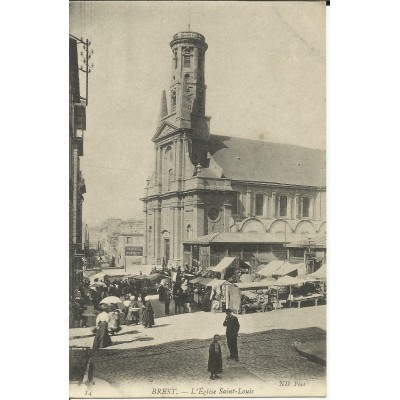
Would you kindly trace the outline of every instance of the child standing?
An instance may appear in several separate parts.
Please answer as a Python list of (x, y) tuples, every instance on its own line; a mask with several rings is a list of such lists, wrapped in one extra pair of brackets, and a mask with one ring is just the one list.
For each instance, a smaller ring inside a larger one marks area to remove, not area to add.
[(218, 374), (222, 373), (222, 356), (221, 347), (219, 343), (220, 337), (219, 335), (214, 335), (213, 341), (211, 343), (209, 347), (208, 371), (209, 372), (211, 373), (210, 378), (213, 380), (217, 378), (217, 379), (221, 378), (216, 374)]

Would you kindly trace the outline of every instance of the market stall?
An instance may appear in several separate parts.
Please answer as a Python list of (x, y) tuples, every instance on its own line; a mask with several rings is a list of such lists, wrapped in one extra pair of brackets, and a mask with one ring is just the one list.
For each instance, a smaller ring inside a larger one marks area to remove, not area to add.
[(288, 274), (293, 275), (300, 275), (305, 273), (306, 267), (304, 263), (297, 263), (295, 264), (285, 260), (280, 260), (276, 261), (272, 261), (267, 265), (262, 267), (257, 273), (262, 276), (271, 277), (276, 277), (288, 275)]
[(304, 276), (304, 279), (308, 281), (314, 281), (312, 280), (319, 281), (326, 281), (327, 279), (327, 269), (326, 264), (323, 264), (318, 270), (311, 274), (307, 275)]
[(268, 277), (274, 275), (274, 273), (286, 262), (282, 260), (273, 260), (267, 265), (260, 265), (258, 270), (256, 273), (259, 275)]
[(214, 275), (220, 275), (220, 278), (223, 279), (227, 278), (227, 275), (232, 276), (235, 268), (233, 264), (236, 258), (237, 257), (224, 257), (216, 266), (207, 268), (207, 271), (211, 271)]
[[(275, 279), (266, 279), (260, 282), (240, 282), (232, 285), (237, 289), (229, 288), (228, 301), (229, 308), (231, 308), (242, 313), (250, 313), (260, 311), (266, 311), (272, 308), (269, 295), (270, 293), (270, 288), (276, 284)], [(238, 297), (240, 301), (235, 301)], [(239, 290), (239, 297), (237, 292)]]
[[(327, 283), (326, 285), (327, 277), (327, 273), (326, 264), (323, 264), (318, 270), (311, 274), (305, 275), (301, 277), (305, 280), (304, 289), (297, 298), (303, 302), (309, 300), (315, 300), (315, 305), (326, 301), (326, 293)], [(297, 304), (300, 306), (301, 302)]]
[(197, 305), (202, 305), (203, 301), (206, 292), (207, 286), (206, 286), (211, 280), (212, 282), (212, 278), (197, 277), (189, 281), (189, 291), (193, 294), (192, 299), (193, 297), (193, 302)]
[(225, 280), (218, 279), (214, 279), (209, 282), (206, 285), (207, 288), (211, 288), (212, 292), (210, 297), (211, 303), (211, 310), (214, 312), (220, 312), (225, 311), (226, 307), (226, 297), (227, 299), (226, 293), (227, 287), (231, 285), (230, 283)]
[(289, 307), (291, 307), (293, 303), (297, 304), (297, 307), (300, 308), (302, 303), (309, 302), (314, 303), (315, 306), (318, 305), (318, 301), (322, 300), (324, 296), (320, 285), (314, 283), (301, 278), (285, 276), (278, 279), (276, 283), (280, 287), (284, 286), (289, 287), (289, 294), (287, 300)]

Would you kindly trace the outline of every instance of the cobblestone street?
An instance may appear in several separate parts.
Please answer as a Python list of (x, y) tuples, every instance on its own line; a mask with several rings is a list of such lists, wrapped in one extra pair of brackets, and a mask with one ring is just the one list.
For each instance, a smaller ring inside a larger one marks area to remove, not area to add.
[[(153, 382), (164, 385), (176, 380), (183, 382), (203, 381), (208, 379), (207, 366), (209, 340), (190, 340), (176, 342), (155, 346), (143, 347), (131, 350), (116, 350), (100, 351), (94, 356), (95, 366), (95, 375), (114, 384), (119, 384), (126, 381), (133, 383), (146, 382)], [(295, 377), (300, 380), (321, 379), (325, 373), (325, 368), (300, 356), (293, 347), (292, 343), (297, 340), (303, 343), (324, 339), (326, 335), (324, 331), (318, 328), (310, 328), (295, 330), (274, 330), (260, 333), (240, 335), (239, 341), (240, 361), (238, 362), (224, 359), (224, 370), (223, 377), (230, 379), (244, 375), (253, 376), (253, 379), (263, 381), (273, 381)], [(229, 354), (224, 337), (222, 343), (224, 358)]]
[[(128, 340), (117, 336), (113, 337), (114, 345), (110, 348), (99, 350), (94, 354), (95, 378), (106, 381), (124, 396), (152, 395), (151, 391), (161, 388), (178, 389), (180, 393), (167, 393), (172, 395), (180, 394), (183, 398), (188, 391), (196, 387), (220, 388), (225, 385), (229, 387), (245, 383), (245, 388), (256, 387), (271, 387), (271, 395), (289, 395), (279, 385), (282, 380), (306, 382), (308, 388), (312, 385), (323, 385), (326, 368), (299, 355), (293, 346), (293, 342), (308, 343), (326, 339), (324, 321), (325, 306), (239, 316), (242, 332), (238, 338), (240, 362), (225, 360), (228, 353), (225, 336), (222, 337), (223, 365), (223, 373), (220, 380), (211, 382), (207, 371), (208, 347), (214, 330), (223, 335), (224, 329), (221, 322), (223, 314), (202, 313), (187, 314), (162, 318), (152, 330), (143, 330), (142, 326), (134, 327), (136, 333), (124, 335), (128, 338), (136, 336), (136, 339)], [(90, 343), (92, 338), (70, 340), (76, 344), (83, 341)], [(292, 326), (297, 325), (299, 330)]]

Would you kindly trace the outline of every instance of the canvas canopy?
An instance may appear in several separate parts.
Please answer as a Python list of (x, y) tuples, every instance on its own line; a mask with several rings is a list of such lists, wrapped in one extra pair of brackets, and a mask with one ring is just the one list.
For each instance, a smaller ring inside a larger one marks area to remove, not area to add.
[(125, 279), (131, 276), (129, 274), (127, 275), (122, 274), (114, 275), (108, 275), (107, 273), (107, 276), (110, 282), (117, 281), (115, 280)]
[(210, 271), (217, 272), (221, 272), (227, 268), (232, 264), (235, 259), (235, 257), (225, 257), (214, 267), (209, 267), (208, 270)]
[(308, 280), (313, 280), (311, 279), (320, 280), (326, 280), (327, 276), (327, 273), (326, 264), (323, 264), (317, 271), (311, 274), (305, 276), (305, 279)]
[(151, 282), (152, 281), (159, 279), (172, 279), (168, 276), (166, 276), (160, 273), (156, 273), (149, 275), (148, 278)]
[(195, 278), (190, 281), (188, 282), (192, 284), (198, 283), (205, 278), (202, 277), (197, 277)]
[(140, 280), (149, 279), (149, 276), (143, 275), (134, 275), (130, 277), (134, 278), (132, 279)]
[(258, 271), (257, 274), (264, 276), (270, 276), (275, 275), (280, 276), (284, 276), (298, 269), (303, 270), (305, 269), (304, 263), (301, 263), (293, 264), (287, 261), (271, 261), (270, 263)]
[(257, 274), (265, 276), (270, 276), (274, 274), (285, 262), (286, 261), (276, 260), (275, 261), (271, 261), (268, 265), (262, 267), (257, 273)]
[(212, 280), (205, 285), (213, 288), (214, 289), (223, 285), (223, 284), (227, 284), (229, 283), (225, 280), (214, 279)]
[(302, 264), (296, 263), (298, 264), (292, 264), (288, 262), (285, 262), (275, 273), (275, 275), (283, 276), (288, 274), (293, 271), (298, 269)]
[(214, 279), (211, 278), (202, 278), (201, 281), (198, 282), (198, 284), (205, 286), (207, 286), (208, 283)]
[(249, 274), (242, 274), (240, 277), (240, 281), (243, 282), (252, 282), (253, 279), (251, 275)]
[(240, 289), (243, 290), (247, 290), (266, 289), (269, 287), (276, 285), (275, 281), (271, 281), (273, 280), (265, 282), (245, 282), (235, 283), (234, 285)]
[(296, 277), (283, 276), (278, 279), (275, 284), (277, 286), (288, 286), (301, 284), (305, 282), (304, 280)]
[(100, 272), (95, 274), (91, 276), (89, 277), (91, 278), (89, 278), (91, 282), (94, 282), (95, 279), (98, 279), (103, 280), (105, 275), (107, 274), (103, 273)]

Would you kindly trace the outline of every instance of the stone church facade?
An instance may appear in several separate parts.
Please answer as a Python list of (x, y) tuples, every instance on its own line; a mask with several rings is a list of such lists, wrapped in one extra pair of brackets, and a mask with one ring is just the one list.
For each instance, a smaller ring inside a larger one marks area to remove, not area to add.
[(326, 235), (326, 212), (325, 151), (296, 146), (245, 139), (236, 137), (210, 134), (210, 118), (205, 113), (206, 87), (204, 78), (206, 45), (204, 36), (194, 32), (181, 32), (176, 34), (170, 44), (172, 51), (172, 63), (170, 87), (168, 92), (169, 108), (166, 91), (162, 92), (159, 123), (153, 138), (155, 157), (154, 171), (148, 180), (144, 196), (145, 227), (144, 264), (161, 264), (163, 260), (171, 265), (180, 265), (184, 262), (183, 243), (205, 235), (220, 232), (235, 233), (256, 232), (264, 234), (266, 243), (288, 242), (304, 238), (313, 238)]

